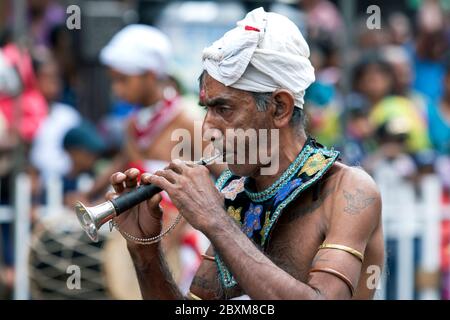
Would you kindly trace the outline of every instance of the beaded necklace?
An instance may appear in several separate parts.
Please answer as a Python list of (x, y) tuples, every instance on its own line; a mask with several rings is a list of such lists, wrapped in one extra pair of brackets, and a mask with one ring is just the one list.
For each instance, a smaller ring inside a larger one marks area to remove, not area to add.
[[(327, 149), (309, 137), (296, 158), (283, 173), (271, 186), (260, 192), (251, 191), (252, 179), (245, 177), (234, 176), (229, 170), (224, 171), (217, 181), (216, 186), (225, 197), (225, 207), (228, 213), (240, 227), (243, 232), (257, 245), (266, 251), (271, 233), (284, 209), (303, 192), (319, 180), (338, 158), (339, 152), (332, 149)], [(215, 259), (219, 272), (220, 279), (224, 287), (229, 288), (233, 287), (237, 284), (232, 275), (217, 253)]]

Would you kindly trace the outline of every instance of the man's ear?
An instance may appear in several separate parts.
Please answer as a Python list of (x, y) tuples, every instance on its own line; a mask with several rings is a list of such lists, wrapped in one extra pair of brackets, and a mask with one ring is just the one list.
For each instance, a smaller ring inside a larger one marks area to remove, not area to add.
[(273, 121), (276, 128), (279, 128), (287, 126), (292, 117), (293, 112), (295, 105), (294, 98), (291, 92), (287, 90), (283, 89), (279, 89), (274, 92), (272, 96), (273, 100), (274, 107), (273, 112)]

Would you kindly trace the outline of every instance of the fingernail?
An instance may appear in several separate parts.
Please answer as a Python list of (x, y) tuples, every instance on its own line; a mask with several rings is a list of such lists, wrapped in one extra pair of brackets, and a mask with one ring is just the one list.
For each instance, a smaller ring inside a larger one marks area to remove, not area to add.
[(149, 182), (152, 175), (153, 174), (146, 173), (144, 177), (143, 175), (141, 178), (148, 182)]

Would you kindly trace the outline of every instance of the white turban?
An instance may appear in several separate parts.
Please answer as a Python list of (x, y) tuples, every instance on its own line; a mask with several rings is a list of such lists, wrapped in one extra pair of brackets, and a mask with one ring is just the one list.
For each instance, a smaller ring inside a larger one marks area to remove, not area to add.
[(281, 88), (290, 90), (294, 94), (296, 107), (303, 108), (305, 90), (315, 80), (314, 71), (309, 59), (310, 51), (306, 42), (296, 25), (286, 17), (275, 13), (265, 12), (263, 8), (258, 8), (248, 13), (245, 18), (237, 23), (237, 27), (229, 31), (225, 35), (203, 51), (203, 67), (211, 77), (227, 86), (247, 91), (258, 92), (272, 92)]
[(100, 52), (100, 61), (104, 64), (125, 74), (130, 75), (137, 75), (142, 74), (148, 71), (153, 71), (159, 76), (167, 74), (168, 65), (171, 57), (171, 45), (167, 36), (157, 29), (151, 26), (134, 24), (126, 27), (119, 31)]

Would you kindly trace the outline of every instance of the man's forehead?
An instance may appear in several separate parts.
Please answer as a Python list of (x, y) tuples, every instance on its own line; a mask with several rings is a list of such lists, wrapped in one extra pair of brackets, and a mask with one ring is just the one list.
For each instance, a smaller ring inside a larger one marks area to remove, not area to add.
[(209, 75), (209, 74), (205, 73), (203, 80), (203, 84), (202, 89), (205, 91), (205, 95), (216, 95), (219, 93), (225, 93), (232, 90), (233, 89), (226, 86)]
[(206, 105), (211, 105), (214, 101), (219, 100), (233, 100), (238, 99), (245, 93), (242, 91), (234, 88), (228, 87), (224, 85), (210, 76), (206, 72), (200, 90), (200, 103)]

